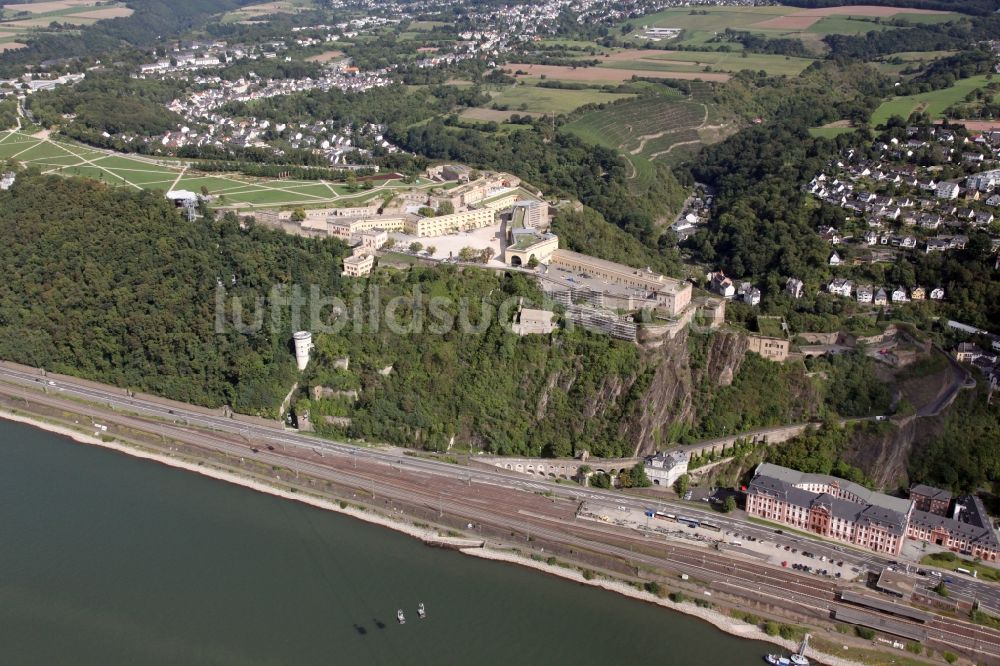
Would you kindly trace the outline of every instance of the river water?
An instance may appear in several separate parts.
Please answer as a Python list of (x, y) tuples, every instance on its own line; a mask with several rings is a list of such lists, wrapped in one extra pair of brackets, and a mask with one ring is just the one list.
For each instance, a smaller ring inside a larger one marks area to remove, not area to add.
[[(0, 663), (21, 666), (67, 664), (77, 666), (223, 664), (229, 665), (442, 664), (588, 664), (630, 663), (738, 666), (760, 664), (767, 645), (731, 637), (693, 618), (529, 570), (430, 548), (411, 538), (343, 516), (84, 444), (0, 419)], [(428, 618), (421, 622), (415, 613), (419, 600), (427, 605)], [(396, 623), (397, 607), (408, 613), (405, 626)]]

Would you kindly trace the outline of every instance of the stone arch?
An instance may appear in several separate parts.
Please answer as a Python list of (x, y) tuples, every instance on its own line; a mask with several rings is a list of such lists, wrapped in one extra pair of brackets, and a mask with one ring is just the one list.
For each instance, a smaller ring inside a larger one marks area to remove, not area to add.
[(512, 255), (511, 260), (511, 266), (520, 266), (522, 265), (522, 261), (520, 256), (516, 255)]

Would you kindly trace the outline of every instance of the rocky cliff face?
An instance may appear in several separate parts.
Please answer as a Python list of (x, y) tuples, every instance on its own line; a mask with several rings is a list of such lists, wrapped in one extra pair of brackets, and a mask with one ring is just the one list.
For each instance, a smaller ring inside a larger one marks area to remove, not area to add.
[(873, 481), (874, 487), (889, 491), (908, 487), (912, 484), (908, 472), (908, 464), (913, 453), (927, 442), (941, 435), (943, 428), (944, 416), (923, 417), (913, 417), (906, 419), (883, 434), (875, 436), (865, 433), (860, 434), (854, 437), (848, 450), (844, 452), (844, 460), (859, 468)]
[(718, 332), (711, 336), (703, 358), (693, 358), (689, 348), (689, 333), (683, 330), (675, 337), (653, 348), (644, 349), (643, 360), (652, 371), (652, 378), (634, 407), (633, 412), (622, 424), (621, 431), (624, 437), (635, 444), (635, 455), (644, 455), (655, 451), (658, 445), (665, 444), (671, 427), (678, 423), (691, 423), (698, 415), (694, 413), (692, 396), (693, 388), (700, 385), (706, 378), (714, 386), (728, 386), (739, 371), (747, 350), (747, 337), (736, 333)]

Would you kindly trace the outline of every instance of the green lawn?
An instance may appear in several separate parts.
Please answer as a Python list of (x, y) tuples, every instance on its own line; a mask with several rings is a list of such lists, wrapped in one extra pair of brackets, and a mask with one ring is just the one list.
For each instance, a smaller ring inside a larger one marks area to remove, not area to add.
[(976, 571), (979, 579), (996, 582), (1000, 582), (1000, 570), (981, 564), (977, 564), (971, 560), (959, 557), (953, 553), (939, 553), (925, 556), (920, 561), (920, 563), (938, 568), (954, 571), (960, 567), (972, 571)]
[[(387, 192), (410, 186), (395, 182), (376, 186), (372, 189), (349, 192), (345, 183), (329, 183), (311, 180), (254, 178), (235, 174), (205, 173), (194, 170), (182, 171), (182, 167), (155, 163), (138, 156), (100, 151), (62, 139), (42, 140), (20, 132), (0, 131), (0, 160), (10, 159), (61, 175), (87, 177), (110, 184), (136, 189), (160, 190), (179, 189), (201, 192), (203, 186), (212, 195), (219, 196), (215, 203), (230, 206), (275, 206), (279, 207), (353, 205), (384, 196)], [(417, 178), (415, 185), (428, 186), (430, 181)]]
[(607, 103), (622, 99), (634, 97), (627, 94), (608, 93), (591, 89), (581, 90), (569, 90), (550, 88), (542, 88), (530, 85), (515, 85), (504, 90), (493, 98), (491, 102), (508, 107), (512, 111), (561, 114), (570, 112), (583, 105), (595, 103)]
[[(646, 41), (642, 34), (642, 27), (670, 27), (684, 29), (683, 39), (662, 41), (664, 48), (674, 44), (689, 45), (702, 45), (708, 43), (716, 34), (728, 28), (753, 32), (772, 37), (798, 37), (817, 49), (821, 47), (817, 40), (828, 34), (861, 34), (874, 30), (884, 30), (892, 26), (876, 24), (872, 21), (851, 20), (844, 16), (825, 16), (805, 30), (774, 28), (766, 25), (762, 27), (756, 24), (783, 16), (796, 14), (805, 10), (800, 8), (779, 6), (745, 7), (721, 6), (700, 6), (696, 7), (677, 7), (627, 21), (634, 29), (625, 36), (636, 42)], [(939, 23), (953, 20), (962, 15), (955, 13), (929, 14), (907, 13), (905, 8), (891, 18), (903, 19), (915, 23)]]
[(944, 110), (953, 104), (962, 101), (968, 93), (987, 84), (987, 75), (981, 75), (957, 81), (952, 87), (915, 95), (894, 98), (882, 103), (875, 111), (872, 116), (871, 122), (873, 126), (884, 124), (891, 116), (897, 115), (907, 119), (911, 113), (919, 110), (928, 113), (932, 118), (941, 116)]
[(845, 133), (853, 132), (855, 128), (849, 127), (816, 127), (812, 128), (809, 128), (809, 134), (816, 137), (833, 138)]
[(895, 28), (891, 25), (886, 23), (876, 23), (870, 19), (865, 21), (866, 17), (835, 16), (829, 16), (821, 19), (805, 30), (808, 32), (824, 36), (833, 34), (850, 35), (864, 34), (873, 31), (881, 31)]

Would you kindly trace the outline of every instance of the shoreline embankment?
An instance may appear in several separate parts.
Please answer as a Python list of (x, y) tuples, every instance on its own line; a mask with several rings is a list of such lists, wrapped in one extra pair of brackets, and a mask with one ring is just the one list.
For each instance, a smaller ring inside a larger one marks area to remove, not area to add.
[[(295, 493), (249, 477), (123, 444), (117, 441), (107, 441), (74, 429), (22, 414), (0, 410), (0, 418), (26, 425), (68, 438), (78, 443), (104, 448), (123, 454), (158, 463), (275, 496), (348, 516), (419, 539), (428, 545), (453, 549), (470, 556), (517, 565), (582, 584), (596, 587), (640, 601), (657, 605), (707, 622), (725, 633), (741, 638), (766, 642), (793, 652), (798, 646), (795, 642), (769, 636), (757, 626), (741, 622), (718, 611), (685, 603), (678, 603), (638, 589), (624, 582), (598, 576), (588, 579), (576, 568), (549, 565), (512, 551), (484, 546), (466, 547), (480, 540), (460, 539), (443, 536), (436, 530), (417, 526), (388, 518), (376, 512), (300, 493)], [(856, 662), (820, 653), (810, 648), (809, 655), (813, 660), (829, 666), (859, 666)]]

